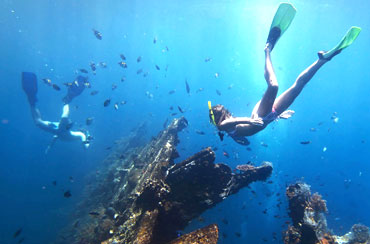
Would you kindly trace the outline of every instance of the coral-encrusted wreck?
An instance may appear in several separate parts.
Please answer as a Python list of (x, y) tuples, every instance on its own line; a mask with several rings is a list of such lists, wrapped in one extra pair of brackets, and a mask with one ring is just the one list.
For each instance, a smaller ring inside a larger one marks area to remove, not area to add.
[(333, 234), (328, 230), (325, 214), (327, 211), (326, 203), (318, 193), (311, 194), (310, 190), (310, 186), (304, 183), (296, 183), (287, 187), (286, 194), (289, 200), (289, 208), (290, 212), (289, 214), (292, 219), (293, 225), (286, 230), (284, 234), (284, 243), (287, 244), (358, 244), (366, 244), (370, 243), (370, 237), (369, 228), (360, 224), (355, 224), (352, 228), (350, 232), (343, 236), (337, 236)]
[(176, 232), (183, 229), (191, 220), (197, 217), (204, 211), (210, 208), (254, 181), (267, 179), (272, 171), (272, 167), (269, 163), (258, 167), (252, 167), (245, 171), (235, 174), (226, 164), (214, 164), (215, 154), (211, 149), (207, 148), (178, 164), (174, 164), (174, 160), (178, 155), (175, 146), (179, 142), (177, 133), (187, 126), (186, 118), (180, 118), (173, 121), (166, 129), (144, 146), (139, 146), (133, 142), (140, 140), (140, 135), (145, 134), (142, 128), (129, 139), (122, 141), (114, 152), (105, 162), (107, 166), (94, 181), (94, 187), (87, 192), (86, 198), (80, 205), (74, 223), (62, 233), (63, 239), (59, 242), (78, 243), (100, 243), (108, 244), (117, 243), (133, 244), (198, 243), (217, 243), (218, 235), (218, 229), (215, 224), (177, 238)]

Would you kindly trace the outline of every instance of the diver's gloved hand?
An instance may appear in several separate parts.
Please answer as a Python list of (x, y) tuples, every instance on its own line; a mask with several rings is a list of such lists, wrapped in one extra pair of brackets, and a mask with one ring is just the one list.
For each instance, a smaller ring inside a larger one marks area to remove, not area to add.
[(254, 118), (256, 119), (251, 119), (251, 124), (259, 126), (263, 126), (264, 124), (263, 119), (261, 118)]

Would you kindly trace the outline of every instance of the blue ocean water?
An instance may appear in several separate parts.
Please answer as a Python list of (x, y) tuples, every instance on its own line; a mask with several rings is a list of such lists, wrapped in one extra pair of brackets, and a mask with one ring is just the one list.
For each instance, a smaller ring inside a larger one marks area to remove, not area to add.
[[(271, 21), (280, 1), (274, 0), (255, 0), (183, 1), (175, 0), (153, 1), (90, 1), (54, 0), (18, 1), (3, 0), (0, 5), (1, 54), (0, 59), (1, 86), (0, 93), (0, 151), (1, 155), (0, 174), (0, 237), (1, 243), (17, 243), (18, 239), (13, 239), (13, 233), (21, 227), (25, 243), (51, 243), (67, 223), (77, 203), (84, 197), (85, 177), (99, 167), (115, 140), (125, 136), (141, 122), (146, 122), (150, 128), (150, 136), (154, 136), (161, 130), (166, 119), (184, 115), (189, 123), (188, 129), (180, 133), (179, 162), (207, 146), (218, 147), (216, 162), (223, 162), (233, 167), (240, 163), (270, 161), (274, 164), (272, 184), (258, 182), (251, 185), (254, 195), (248, 187), (205, 213), (202, 221), (194, 220), (184, 232), (215, 222), (220, 226), (220, 243), (281, 243), (281, 231), (287, 228), (287, 201), (284, 195), (286, 185), (300, 179), (312, 185), (312, 191), (321, 193), (327, 201), (329, 226), (337, 234), (345, 234), (355, 222), (370, 226), (370, 205), (369, 164), (370, 74), (368, 70), (370, 34), (369, 2), (365, 0), (290, 1), (297, 9), (296, 17), (273, 51), (272, 58), (279, 84), (279, 94), (291, 86), (299, 74), (317, 58), (316, 51), (329, 49), (335, 45), (351, 26), (361, 26), (362, 32), (354, 43), (322, 68), (305, 88), (291, 107), (296, 113), (291, 119), (274, 122), (265, 130), (250, 138), (250, 151), (227, 138), (221, 143), (208, 119), (207, 101), (211, 100), (213, 104), (223, 104), (237, 116), (249, 116), (255, 103), (261, 98), (266, 87), (263, 75), (264, 67), (264, 47)], [(21, 71), (35, 72), (39, 78), (38, 106), (44, 119), (55, 121), (60, 119), (66, 87), (62, 83), (74, 81), (77, 69), (88, 69), (92, 87), (74, 100), (71, 105), (71, 120), (88, 129), (95, 139), (87, 151), (79, 143), (57, 142), (47, 155), (43, 153), (53, 137), (34, 125), (28, 103), (21, 87)], [(109, 98), (114, 102), (128, 101), (117, 110), (111, 105), (105, 108), (102, 103)], [(41, 78), (49, 78), (61, 87), (62, 91), (56, 91), (42, 82)], [(88, 64), (106, 62), (107, 68), (97, 67), (96, 76), (92, 74)], [(128, 68), (123, 70), (118, 64), (121, 52), (126, 56)], [(91, 29), (100, 31), (103, 39), (98, 41)], [(69, 189), (73, 196), (65, 199), (62, 193)], [(86, 126), (85, 121), (89, 116), (94, 118), (92, 125)], [(190, 86), (190, 95), (186, 92), (185, 79)], [(96, 96), (89, 95), (92, 90), (100, 91)], [(300, 141), (312, 141), (307, 145), (301, 145)], [(177, 106), (185, 110), (184, 114), (179, 113)], [(118, 88), (112, 92), (112, 84), (117, 84)], [(282, 201), (280, 208), (276, 206), (278, 199)], [(334, 112), (339, 121), (331, 119)], [(140, 63), (135, 61), (139, 56), (143, 57)], [(139, 68), (144, 72), (136, 75)], [(205, 136), (196, 132), (203, 131)]]

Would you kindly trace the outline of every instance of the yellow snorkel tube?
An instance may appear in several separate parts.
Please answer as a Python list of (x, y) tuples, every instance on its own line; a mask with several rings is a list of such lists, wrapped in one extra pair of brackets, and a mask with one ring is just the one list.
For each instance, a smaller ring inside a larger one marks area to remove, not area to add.
[(208, 101), (208, 103), (209, 113), (212, 120), (212, 124), (215, 125), (216, 125), (215, 118), (215, 116), (214, 116), (211, 104), (211, 101)]

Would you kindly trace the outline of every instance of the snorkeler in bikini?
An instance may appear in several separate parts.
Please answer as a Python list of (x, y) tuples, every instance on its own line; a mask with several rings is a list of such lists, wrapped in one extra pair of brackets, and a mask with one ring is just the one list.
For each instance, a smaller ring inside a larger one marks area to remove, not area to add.
[[(362, 29), (358, 27), (351, 27), (338, 45), (328, 52), (320, 51), (318, 54), (319, 59), (316, 61), (300, 74), (293, 85), (282, 94), (276, 98), (278, 90), (278, 84), (271, 61), (271, 53), (277, 41), (289, 26), (295, 15), (296, 11), (292, 5), (287, 3), (281, 3), (276, 13), (272, 23), (265, 48), (265, 71), (264, 75), (267, 83), (267, 89), (261, 100), (255, 106), (250, 117), (233, 117), (229, 111), (222, 105), (211, 106), (211, 102), (208, 101), (210, 121), (216, 126), (219, 131), (224, 131), (238, 143), (244, 145), (250, 144), (245, 136), (251, 136), (267, 127), (267, 125), (278, 118), (285, 119), (291, 117), (295, 112), (291, 110), (287, 110), (305, 86), (322, 66), (347, 47), (356, 39)], [(220, 138), (224, 135), (219, 132)]]

